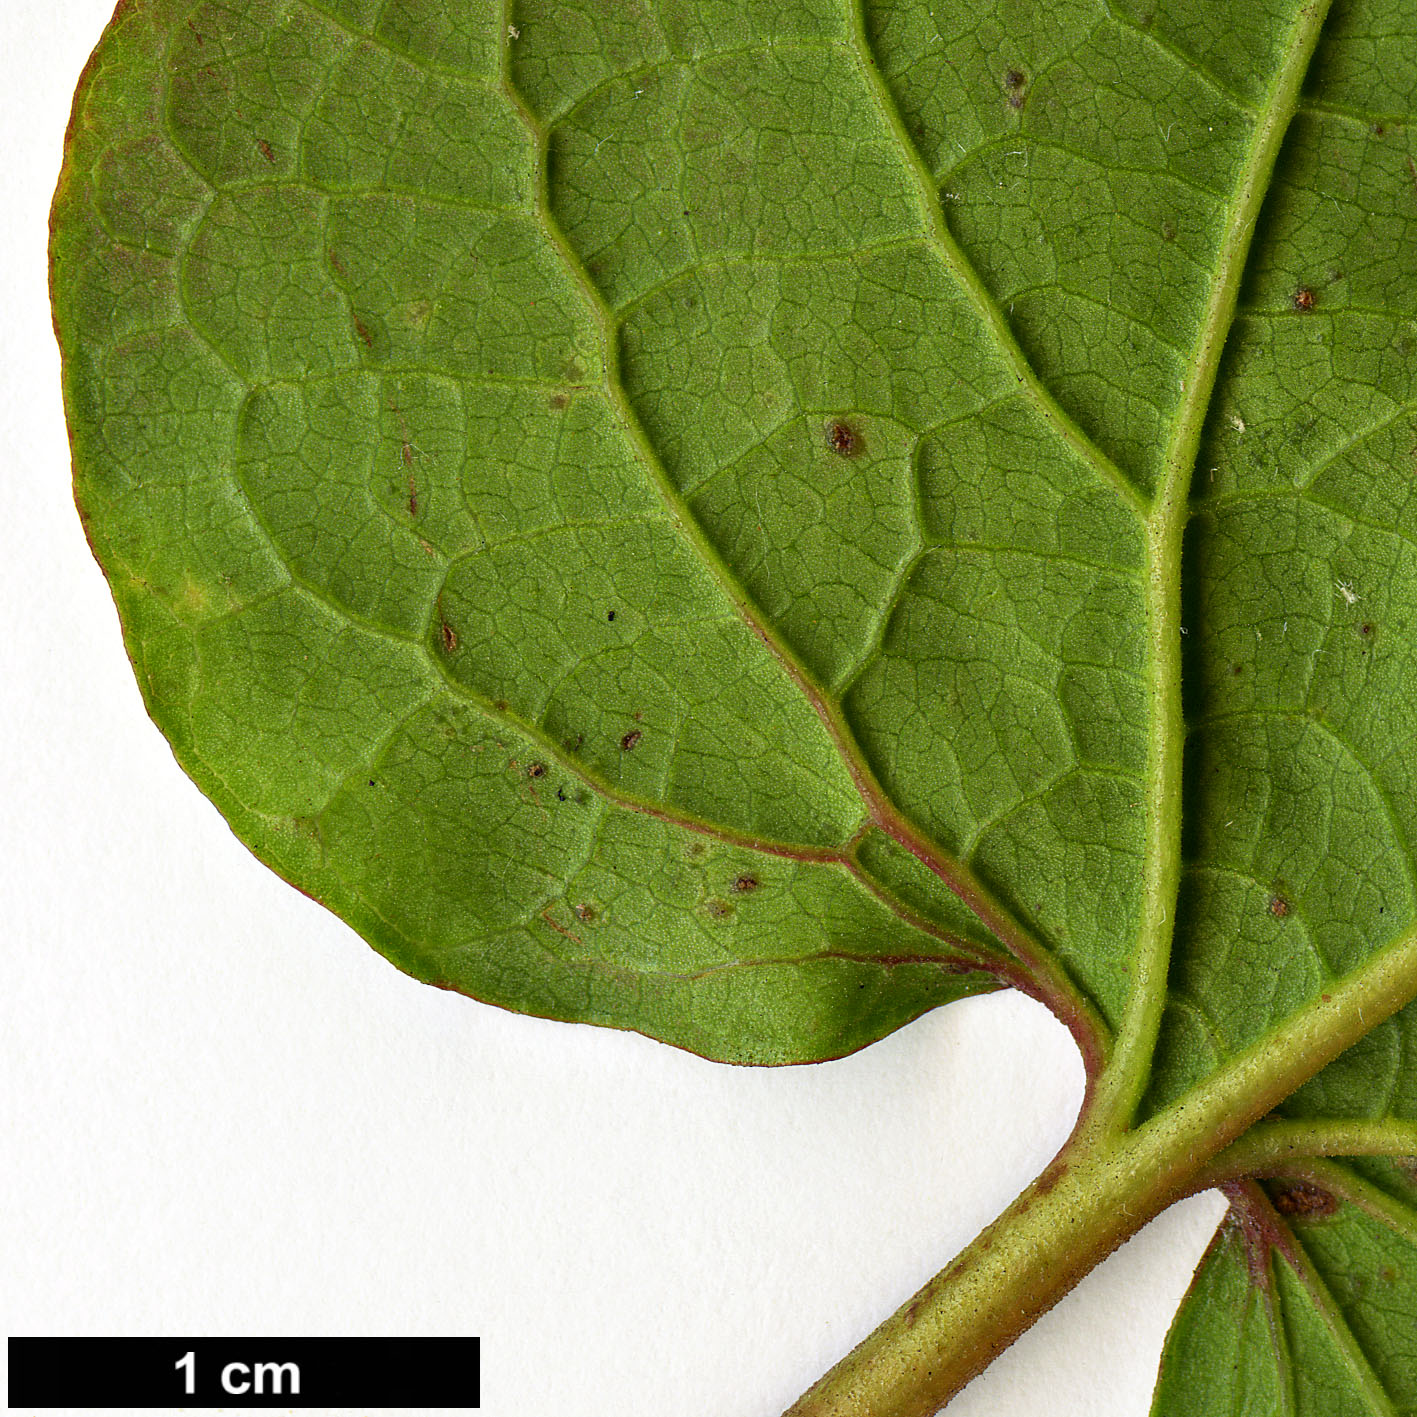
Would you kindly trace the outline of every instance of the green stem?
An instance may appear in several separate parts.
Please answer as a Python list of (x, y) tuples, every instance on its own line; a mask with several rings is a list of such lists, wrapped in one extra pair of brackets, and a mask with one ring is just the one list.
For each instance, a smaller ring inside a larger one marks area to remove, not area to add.
[(1241, 1176), (1264, 1175), (1297, 1161), (1318, 1157), (1374, 1155), (1417, 1156), (1417, 1122), (1385, 1117), (1378, 1121), (1362, 1119), (1266, 1120), (1258, 1123), (1217, 1157), (1200, 1182), (1202, 1186), (1216, 1185)]
[(1167, 1170), (1105, 1143), (1091, 1154), (1062, 1156), (949, 1266), (789, 1409), (785, 1417), (930, 1417), (1104, 1258), (1180, 1193)]
[(1082, 1126), (1049, 1169), (954, 1261), (795, 1404), (785, 1417), (930, 1417), (1106, 1256), (1173, 1200), (1195, 1189), (1215, 1157), (1315, 1073), (1417, 995), (1417, 933), (1415, 928), (1217, 1071), (1209, 1079), (1133, 1132)]

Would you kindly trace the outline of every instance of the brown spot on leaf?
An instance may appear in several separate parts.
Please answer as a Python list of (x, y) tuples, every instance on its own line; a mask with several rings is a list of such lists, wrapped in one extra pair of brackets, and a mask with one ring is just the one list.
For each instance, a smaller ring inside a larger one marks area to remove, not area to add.
[(554, 411), (560, 411), (565, 409), (569, 403), (569, 396), (563, 392), (559, 392), (552, 395), (548, 400), (548, 407)]
[(732, 883), (730, 888), (734, 893), (745, 894), (751, 893), (759, 889), (760, 883), (757, 877), (748, 873), (744, 873), (737, 876)]
[(408, 479), (408, 511), (411, 518), (417, 518), (419, 506), (416, 483), (411, 473)]
[(546, 764), (539, 762), (533, 762), (527, 766), (527, 776), (533, 779), (539, 779), (545, 776), (547, 771)]
[(459, 640), (455, 629), (444, 619), (441, 623), (441, 638), (445, 651), (450, 654), (458, 649)]
[(598, 913), (594, 905), (587, 903), (578, 903), (573, 908), (574, 912), (578, 919), (586, 923), (594, 922)]
[(1357, 627), (1357, 632), (1362, 638), (1369, 639), (1375, 634), (1375, 627), (1370, 621), (1363, 621)]
[(363, 344), (368, 348), (372, 348), (374, 342), (372, 336), (357, 313), (353, 318), (353, 323), (356, 334)]
[(623, 751), (628, 752), (632, 751), (637, 747), (643, 736), (641, 730), (635, 729), (626, 733), (620, 740), (620, 746)]
[(1339, 1207), (1339, 1202), (1332, 1194), (1310, 1182), (1295, 1180), (1282, 1182), (1271, 1193), (1272, 1204), (1281, 1215), (1303, 1219), (1323, 1218), (1335, 1214)]
[(857, 457), (864, 449), (864, 442), (858, 429), (844, 419), (833, 419), (827, 424), (825, 432), (827, 445), (834, 453), (846, 458)]
[(711, 918), (717, 920), (726, 919), (734, 913), (734, 907), (728, 902), (716, 897), (711, 897), (704, 902), (704, 911)]
[(273, 165), (276, 161), (274, 151), (270, 143), (263, 139), (257, 141), (258, 149), (267, 162)]
[(1298, 312), (1308, 312), (1314, 308), (1315, 300), (1315, 295), (1312, 289), (1306, 286), (1299, 286), (1291, 296), (1291, 303), (1294, 310)]
[(1269, 913), (1276, 918), (1285, 918), (1291, 913), (1291, 904), (1283, 895), (1276, 893), (1270, 896), (1268, 904)]

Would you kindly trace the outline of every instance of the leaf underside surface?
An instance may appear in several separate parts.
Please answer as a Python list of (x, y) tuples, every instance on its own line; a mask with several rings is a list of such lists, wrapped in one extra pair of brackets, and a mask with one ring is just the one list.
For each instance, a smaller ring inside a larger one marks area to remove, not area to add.
[[(517, 1010), (632, 1029), (728, 1062), (795, 1063), (851, 1053), (941, 1003), (1006, 984), (1036, 994), (1073, 1028), (1094, 1072), (1118, 1057), (1141, 1118), (1158, 1114), (1357, 973), (1413, 946), (1417, 892), (1417, 13), (1407, 0), (1345, 0), (1323, 14), (1294, 0), (1068, 0), (1040, 6), (832, 0), (127, 0), (80, 84), (54, 216), (53, 281), (81, 516), (113, 591), (144, 697), (180, 761), (253, 851), (415, 977)], [(1414, 1195), (1398, 1161), (1330, 1166), (1334, 1214), (1294, 1215), (1253, 1185), (1236, 1202), (1172, 1335), (1158, 1413), (1413, 1411)], [(1417, 1009), (1406, 1006), (1282, 1103), (1280, 1122), (1417, 1128)]]
[(1152, 1411), (1154, 1417), (1208, 1417), (1215, 1412), (1247, 1417), (1405, 1417), (1417, 1408), (1417, 1159), (1359, 1158), (1341, 1166), (1323, 1162), (1310, 1171), (1239, 1190), (1171, 1330)]

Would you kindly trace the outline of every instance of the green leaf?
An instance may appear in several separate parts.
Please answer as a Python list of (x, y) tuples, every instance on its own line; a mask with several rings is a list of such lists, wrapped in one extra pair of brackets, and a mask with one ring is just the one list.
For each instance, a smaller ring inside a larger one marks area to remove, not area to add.
[(1232, 1208), (1201, 1266), (1169, 1336), (1152, 1417), (1202, 1417), (1215, 1412), (1311, 1417), (1400, 1417), (1417, 1407), (1417, 1157), (1401, 1163), (1366, 1161), (1346, 1167), (1325, 1163), (1314, 1172), (1267, 1185), (1233, 1188)]
[[(82, 517), (112, 587), (144, 696), (180, 761), (254, 851), (416, 977), (518, 1010), (638, 1030), (717, 1059), (770, 1064), (838, 1057), (955, 998), (1008, 984), (1041, 997), (1075, 1033), (1093, 1083), (1058, 1196), (1103, 1216), (1111, 1166), (1131, 1157), (1135, 1225), (1214, 1164), (1235, 1185), (1296, 1154), (1395, 1153), (1417, 1126), (1417, 505), (1411, 495), (1417, 422), (1417, 18), (1399, 1), (1053, 4), (1030, 13), (910, 0), (578, 4), (568, 0), (127, 0), (81, 82), (54, 214), (53, 288)], [(1124, 1235), (1115, 1217), (1054, 1274), (1061, 1287)], [(1237, 1303), (1233, 1233), (1213, 1260), (1215, 1305)]]

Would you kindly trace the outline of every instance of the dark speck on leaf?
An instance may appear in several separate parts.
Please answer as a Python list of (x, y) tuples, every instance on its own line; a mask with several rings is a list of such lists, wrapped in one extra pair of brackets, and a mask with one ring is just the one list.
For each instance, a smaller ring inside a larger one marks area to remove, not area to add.
[(1358, 626), (1358, 633), (1365, 638), (1371, 638), (1374, 633), (1374, 628), (1373, 623), (1365, 621)]
[(732, 883), (731, 890), (740, 894), (746, 894), (758, 890), (760, 883), (758, 878), (752, 874), (744, 873), (736, 877)]
[(712, 896), (704, 904), (704, 909), (710, 918), (717, 920), (725, 919), (733, 914), (733, 906), (726, 901)]
[(1291, 297), (1291, 303), (1296, 312), (1307, 312), (1313, 309), (1315, 302), (1315, 296), (1313, 290), (1305, 285), (1296, 289)]
[(568, 799), (563, 788), (557, 788), (557, 800), (563, 803), (565, 803)]
[(545, 776), (547, 771), (546, 765), (540, 762), (534, 762), (529, 764), (526, 770), (529, 777), (533, 779), (539, 779)]
[(597, 917), (597, 912), (594, 906), (588, 903), (580, 903), (573, 907), (574, 912), (578, 919), (586, 923), (593, 922)]
[(1304, 1219), (1321, 1218), (1333, 1215), (1338, 1209), (1338, 1200), (1330, 1193), (1311, 1183), (1302, 1181), (1291, 1181), (1283, 1183), (1272, 1195), (1272, 1202), (1281, 1215)]
[(622, 750), (628, 752), (634, 750), (639, 743), (643, 735), (639, 729), (635, 729), (626, 733), (620, 741), (620, 746)]
[(616, 612), (613, 608), (607, 611), (607, 622), (614, 622), (616, 618)]
[(859, 432), (849, 423), (841, 419), (835, 419), (828, 423), (826, 430), (826, 439), (828, 447), (839, 456), (850, 458), (857, 456), (863, 451), (863, 441)]

